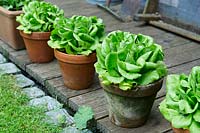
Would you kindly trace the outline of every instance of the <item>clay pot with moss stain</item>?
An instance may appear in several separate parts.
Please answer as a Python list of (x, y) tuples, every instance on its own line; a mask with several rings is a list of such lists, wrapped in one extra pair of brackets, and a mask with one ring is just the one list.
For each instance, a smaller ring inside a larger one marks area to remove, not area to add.
[(142, 125), (146, 122), (149, 115), (156, 96), (157, 92), (161, 89), (163, 81), (163, 78), (153, 83), (143, 86), (138, 86), (130, 90), (124, 91), (120, 89), (118, 85), (109, 85), (107, 86), (101, 83), (101, 85), (103, 88), (105, 92), (108, 103), (109, 115), (109, 119), (115, 124), (122, 127), (129, 128), (134, 127), (138, 127)]
[(186, 129), (178, 128), (176, 128), (172, 127), (174, 133), (190, 133), (190, 131)]
[(32, 32), (31, 34), (27, 34), (22, 31), (20, 31), (21, 36), (22, 36), (25, 43), (26, 48), (30, 59), (32, 62), (39, 63), (44, 63), (52, 61), (54, 58), (54, 53), (53, 49), (48, 46), (47, 42), (50, 38), (50, 32)]
[(20, 14), (24, 12), (20, 11), (10, 11), (0, 6), (0, 18), (1, 22), (0, 27), (0, 39), (4, 41), (9, 45), (16, 50), (23, 49), (25, 48), (25, 46), (22, 38), (19, 33), (19, 31), (15, 28), (20, 25), (18, 24), (20, 23), (16, 22), (16, 16), (20, 15)]
[(78, 55), (66, 54), (55, 49), (54, 52), (56, 58), (58, 59), (62, 74), (65, 86), (66, 86), (71, 89), (78, 90), (86, 89), (87, 88), (92, 84), (94, 77), (95, 72), (94, 65), (95, 61), (96, 63), (96, 53), (93, 53), (88, 56), (82, 55)]

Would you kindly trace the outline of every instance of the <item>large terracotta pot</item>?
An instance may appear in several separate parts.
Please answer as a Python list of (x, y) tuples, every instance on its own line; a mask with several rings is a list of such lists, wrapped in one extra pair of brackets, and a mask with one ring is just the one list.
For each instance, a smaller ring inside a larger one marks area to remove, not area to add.
[(10, 11), (0, 6), (0, 22), (1, 20), (0, 27), (0, 39), (4, 41), (9, 45), (16, 50), (22, 49), (25, 48), (23, 40), (19, 33), (19, 31), (15, 28), (20, 25), (18, 24), (20, 23), (16, 22), (16, 16), (20, 15), (20, 14), (24, 12), (20, 11)]
[(172, 127), (174, 133), (190, 133), (190, 131), (186, 129), (176, 128)]
[(20, 31), (21, 36), (23, 37), (28, 54), (31, 61), (37, 63), (43, 63), (52, 61), (54, 58), (54, 54), (53, 49), (48, 46), (47, 42), (50, 38), (50, 32), (33, 32), (30, 34), (26, 34), (22, 31)]
[(133, 90), (124, 91), (120, 89), (118, 85), (112, 85), (106, 86), (101, 83), (101, 85), (103, 88), (106, 95), (106, 98), (108, 102), (109, 118), (111, 122), (118, 126), (125, 127), (125, 128), (138, 127), (142, 125), (146, 122), (149, 115), (156, 96), (157, 92), (161, 89), (163, 81), (163, 79), (161, 79), (151, 84), (143, 86), (138, 86), (132, 89)]
[(80, 55), (72, 55), (63, 53), (57, 50), (54, 50), (55, 57), (58, 59), (60, 66), (64, 82), (64, 83), (68, 88), (76, 90), (86, 89), (87, 88), (92, 84), (94, 76), (95, 71), (94, 66), (95, 61), (96, 63), (96, 53), (93, 53), (88, 56)]

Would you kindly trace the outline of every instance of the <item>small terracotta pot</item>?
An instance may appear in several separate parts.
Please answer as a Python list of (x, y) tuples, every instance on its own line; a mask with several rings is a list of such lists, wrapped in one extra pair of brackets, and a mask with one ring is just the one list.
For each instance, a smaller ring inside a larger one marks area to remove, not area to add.
[(163, 81), (163, 77), (162, 79), (148, 85), (142, 86), (138, 86), (130, 90), (124, 91), (120, 89), (118, 85), (113, 85), (115, 84), (109, 85), (107, 86), (101, 83), (101, 85), (103, 88), (106, 95), (106, 98), (108, 102), (109, 118), (115, 125), (127, 128), (138, 127), (144, 124), (147, 120), (149, 115), (156, 96), (157, 92), (161, 89)]
[(54, 54), (53, 49), (48, 46), (47, 42), (50, 38), (50, 32), (33, 32), (30, 34), (26, 34), (22, 31), (20, 31), (21, 36), (23, 37), (28, 54), (31, 61), (37, 63), (43, 63), (52, 61), (54, 58)]
[(172, 127), (174, 133), (190, 133), (190, 131), (186, 129), (178, 128), (176, 128)]
[(92, 84), (94, 76), (95, 71), (94, 64), (96, 61), (96, 53), (93, 53), (88, 56), (80, 55), (74, 55), (66, 54), (57, 50), (54, 50), (55, 57), (58, 59), (60, 66), (64, 82), (64, 83), (68, 88), (76, 90), (86, 89), (87, 88)]
[(15, 28), (19, 26), (19, 24), (20, 23), (16, 22), (16, 16), (20, 15), (20, 14), (24, 12), (20, 11), (10, 11), (0, 6), (0, 22), (1, 20), (0, 29), (0, 39), (4, 41), (9, 45), (16, 50), (23, 49), (25, 48), (25, 46), (22, 38), (19, 33), (19, 31)]

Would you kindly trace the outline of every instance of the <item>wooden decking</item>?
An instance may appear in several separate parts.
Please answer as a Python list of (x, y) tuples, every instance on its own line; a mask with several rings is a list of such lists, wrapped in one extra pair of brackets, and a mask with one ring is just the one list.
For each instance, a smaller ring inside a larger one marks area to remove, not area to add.
[[(92, 86), (85, 90), (77, 91), (68, 89), (64, 86), (59, 67), (57, 63), (56, 58), (53, 62), (44, 64), (39, 64), (31, 63), (29, 59), (25, 50), (16, 51), (8, 46), (4, 42), (0, 41), (0, 52), (2, 53), (21, 68), (34, 78), (41, 84), (46, 87), (49, 93), (60, 100), (65, 104), (71, 108), (76, 111), (80, 105), (87, 105), (91, 106), (94, 110), (98, 128), (103, 132), (124, 133), (149, 133), (172, 132), (170, 125), (162, 116), (159, 112), (158, 107), (159, 104), (162, 100), (165, 95), (165, 84), (159, 92), (150, 115), (149, 119), (145, 125), (141, 127), (128, 129), (118, 127), (114, 125), (109, 121), (108, 116), (108, 112), (106, 106), (106, 102), (103, 91), (99, 84), (97, 76)], [(194, 65), (200, 65), (200, 45), (190, 40), (183, 38), (179, 36), (148, 25), (142, 25), (138, 23), (134, 22), (127, 23), (123, 23), (117, 20), (109, 14), (93, 5), (87, 4), (85, 0), (45, 0), (51, 2), (57, 5), (62, 8), (65, 12), (65, 16), (80, 15), (84, 15), (88, 16), (93, 15), (100, 17), (103, 19), (106, 25), (106, 31), (107, 33), (114, 30), (120, 30), (127, 31), (135, 33), (141, 33), (149, 35), (153, 37), (158, 44), (162, 45), (165, 53), (165, 62), (167, 65), (169, 73), (188, 73)]]

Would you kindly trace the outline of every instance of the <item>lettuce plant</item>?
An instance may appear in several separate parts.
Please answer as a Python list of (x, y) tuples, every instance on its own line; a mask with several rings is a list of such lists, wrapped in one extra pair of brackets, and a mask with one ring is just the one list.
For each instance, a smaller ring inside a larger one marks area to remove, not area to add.
[(0, 0), (0, 6), (1, 6), (9, 10), (14, 11), (21, 10), (23, 6), (32, 1), (35, 1), (33, 0)]
[(64, 16), (64, 11), (59, 9), (56, 5), (52, 5), (51, 3), (45, 2), (33, 1), (23, 7), (23, 10), (24, 14), (21, 14), (19, 17), (18, 15), (16, 20), (21, 24), (17, 29), (25, 31), (23, 32), (29, 34), (32, 32), (48, 32), (53, 30), (53, 24), (56, 18), (58, 18), (62, 16)]
[(128, 90), (133, 88), (137, 85), (146, 85), (151, 83), (165, 76), (167, 72), (166, 67), (163, 61), (164, 55), (161, 46), (155, 43), (151, 37), (145, 35), (139, 34), (138, 35), (127, 32), (118, 31), (114, 31), (107, 35), (103, 41), (103, 43), (98, 45), (97, 50), (97, 57), (98, 61), (95, 65), (96, 71), (99, 75), (100, 80), (106, 85), (115, 84), (119, 85), (119, 88), (123, 90)]
[(159, 107), (160, 111), (167, 120), (170, 121), (173, 127), (178, 128), (189, 129), (191, 133), (196, 133), (200, 131), (200, 66), (198, 66), (193, 68), (191, 72), (188, 76), (184, 74), (179, 75), (173, 74), (168, 76), (166, 82), (166, 86), (167, 92), (166, 97), (161, 103)]
[(52, 31), (51, 35), (49, 43), (48, 41), (49, 46), (60, 51), (68, 54), (81, 55), (88, 55), (94, 51), (96, 50), (97, 43), (98, 44), (99, 44), (104, 36), (105, 32), (105, 30), (104, 32), (105, 26), (102, 20), (103, 19), (98, 18), (95, 16), (88, 17), (84, 16), (73, 16), (70, 18), (61, 18), (56, 22), (54, 26), (56, 28)]

